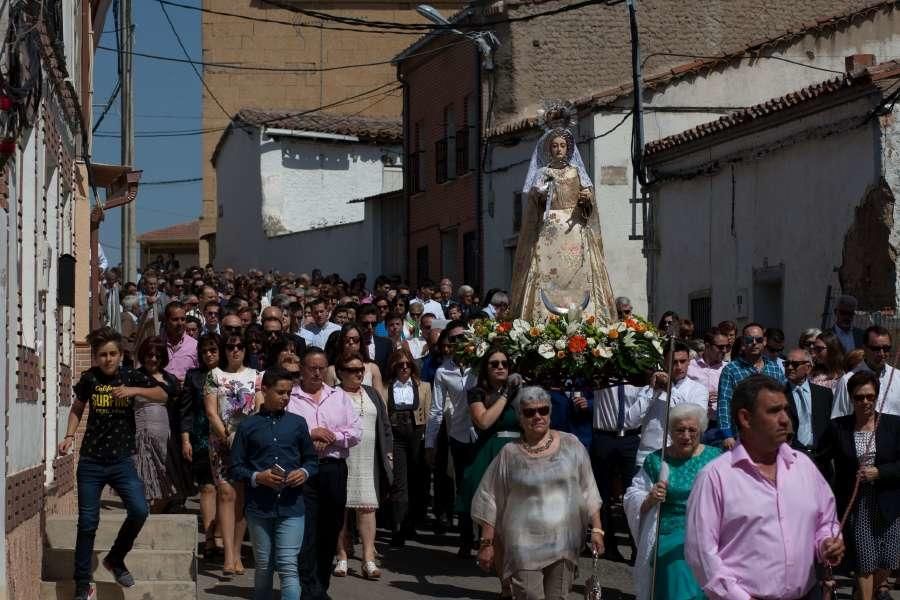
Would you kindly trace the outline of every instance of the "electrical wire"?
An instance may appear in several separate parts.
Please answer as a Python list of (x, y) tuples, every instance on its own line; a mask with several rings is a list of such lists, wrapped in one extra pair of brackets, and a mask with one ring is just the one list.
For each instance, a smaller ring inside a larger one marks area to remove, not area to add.
[(179, 8), (194, 10), (204, 13), (256, 22), (288, 26), (294, 28), (307, 28), (320, 30), (341, 31), (368, 34), (386, 35), (393, 34), (397, 35), (418, 36), (420, 32), (381, 30), (368, 30), (350, 27), (332, 26), (326, 26), (323, 24), (306, 23), (294, 21), (288, 21), (263, 17), (256, 17), (195, 6), (188, 5), (167, 0), (156, 0), (160, 3)]
[[(214, 94), (193, 62), (191, 62), (191, 67), (197, 77), (207, 92), (223, 113), (227, 118), (231, 119), (231, 115), (228, 111)], [(181, 37), (167, 11), (165, 5), (161, 3), (160, 7), (182, 51), (187, 59), (190, 60), (190, 56), (183, 42)]]
[(111, 108), (121, 89), (121, 81), (117, 79), (113, 90), (103, 110), (99, 116), (92, 129), (92, 133), (95, 133)]
[[(196, 69), (197, 65), (207, 68), (212, 68), (261, 72), (296, 73), (318, 73), (360, 68), (365, 68), (390, 64), (394, 63), (394, 58), (364, 63), (325, 67), (275, 67), (259, 65), (254, 66), (240, 65), (228, 63), (218, 63), (192, 60), (185, 50), (185, 59), (135, 51), (128, 53), (140, 57), (162, 61), (191, 64)], [(449, 43), (437, 48), (410, 54), (405, 59), (439, 53), (458, 45), (471, 43), (467, 38), (459, 41)], [(97, 49), (114, 53), (115, 49), (99, 45)]]
[(701, 60), (710, 60), (763, 59), (776, 60), (818, 71), (826, 72), (841, 75), (846, 75), (845, 71), (839, 71), (805, 63), (799, 61), (778, 56), (748, 54), (747, 52), (732, 54), (725, 54), (717, 56), (707, 56), (662, 52), (656, 52), (647, 55), (642, 62), (642, 69), (651, 58), (661, 56), (681, 58), (689, 58)]
[(155, 186), (172, 185), (190, 183), (199, 182), (203, 181), (203, 177), (196, 177), (194, 178), (175, 179), (169, 180), (162, 180), (154, 181), (140, 182), (140, 186)]

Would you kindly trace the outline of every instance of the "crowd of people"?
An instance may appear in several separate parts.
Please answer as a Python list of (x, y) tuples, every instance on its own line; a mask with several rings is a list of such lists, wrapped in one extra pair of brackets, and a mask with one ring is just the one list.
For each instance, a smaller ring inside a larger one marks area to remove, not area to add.
[[(853, 328), (856, 303), (849, 295), (838, 300), (833, 328), (804, 330), (793, 348), (779, 329), (726, 321), (698, 336), (692, 323), (669, 310), (658, 325), (668, 337), (663, 363), (640, 384), (602, 388), (538, 387), (525, 379), (502, 348), (490, 348), (476, 364), (460, 363), (452, 351), (473, 319), (511, 319), (509, 294), (501, 289), (478, 292), (448, 279), (411, 288), (398, 279), (379, 277), (370, 288), (364, 274), (347, 283), (337, 275), (247, 272), (193, 268), (179, 273), (159, 264), (136, 283), (122, 282), (115, 268), (106, 272), (100, 297), (105, 325), (89, 336), (94, 364), (79, 380), (61, 452), (70, 450), (85, 407), (90, 409), (78, 465), (79, 519), (75, 559), (76, 600), (91, 598), (90, 562), (102, 488), (109, 484), (124, 502), (128, 516), (103, 564), (125, 588), (135, 583), (124, 560), (149, 513), (180, 510), (186, 498), (198, 495), (206, 561), (220, 560), (225, 579), (244, 572), (240, 549), (248, 531), (255, 563), (254, 599), (271, 598), (273, 573), (278, 572), (282, 599), (327, 598), (331, 579), (349, 574), (357, 537), (362, 549), (357, 573), (371, 581), (381, 576), (375, 541), (379, 526), (390, 533), (390, 548), (400, 548), (425, 530), (459, 530), (458, 557), (471, 558), (497, 578), (501, 598), (566, 599), (575, 579), (578, 556), (594, 554), (625, 562), (620, 547), (628, 547), (639, 599), (816, 599), (829, 572), (842, 569), (855, 577), (861, 600), (889, 598), (889, 575), (900, 566), (900, 383), (893, 380), (891, 333), (881, 327)], [(617, 531), (616, 497), (621, 495), (629, 531)], [(632, 315), (631, 301), (618, 297), (614, 305), (620, 319)]]

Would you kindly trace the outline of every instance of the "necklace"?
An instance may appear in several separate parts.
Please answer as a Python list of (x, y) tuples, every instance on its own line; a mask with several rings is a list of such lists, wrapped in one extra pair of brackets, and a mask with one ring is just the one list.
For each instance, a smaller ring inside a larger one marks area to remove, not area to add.
[(352, 392), (347, 390), (344, 390), (346, 394), (352, 398), (358, 405), (359, 415), (361, 417), (365, 416), (365, 403), (361, 389), (361, 388), (356, 389), (358, 390)]
[(523, 439), (522, 446), (525, 451), (530, 454), (535, 455), (539, 454), (545, 451), (550, 448), (554, 441), (554, 437), (551, 433), (547, 438), (546, 442), (531, 446), (527, 444)]

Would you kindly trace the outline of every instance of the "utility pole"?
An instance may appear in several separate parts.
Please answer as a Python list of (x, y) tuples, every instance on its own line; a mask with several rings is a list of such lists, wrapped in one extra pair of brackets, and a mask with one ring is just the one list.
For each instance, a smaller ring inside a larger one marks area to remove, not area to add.
[[(120, 30), (122, 43), (119, 55), (121, 84), (120, 98), (121, 164), (130, 167), (134, 165), (133, 75), (132, 62), (132, 54), (134, 46), (132, 15), (132, 0), (120, 0), (119, 22), (117, 25)], [(136, 207), (134, 202), (125, 204), (122, 208), (121, 239), (121, 252), (123, 267), (123, 281), (137, 281), (138, 255), (136, 237)]]

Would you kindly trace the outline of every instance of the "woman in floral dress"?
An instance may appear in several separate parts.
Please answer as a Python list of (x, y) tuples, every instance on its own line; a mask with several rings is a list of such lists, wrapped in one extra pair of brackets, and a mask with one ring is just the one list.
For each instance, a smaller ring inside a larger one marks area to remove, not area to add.
[(246, 522), (243, 515), (243, 489), (241, 484), (230, 480), (230, 446), (238, 426), (243, 419), (254, 411), (254, 400), (259, 373), (255, 370), (244, 366), (246, 347), (244, 340), (239, 335), (226, 335), (220, 350), (220, 367), (213, 369), (208, 375), (205, 388), (205, 407), (210, 426), (209, 455), (213, 478), (217, 491), (217, 517), (222, 532), (224, 551), (224, 576), (244, 573), (239, 551), (246, 527)]

